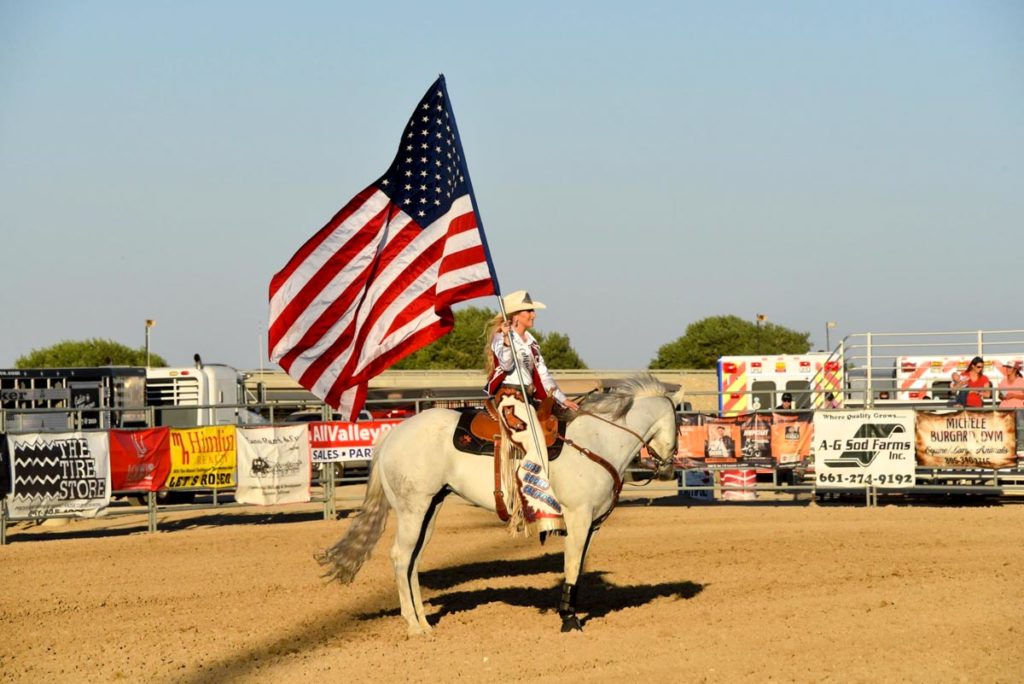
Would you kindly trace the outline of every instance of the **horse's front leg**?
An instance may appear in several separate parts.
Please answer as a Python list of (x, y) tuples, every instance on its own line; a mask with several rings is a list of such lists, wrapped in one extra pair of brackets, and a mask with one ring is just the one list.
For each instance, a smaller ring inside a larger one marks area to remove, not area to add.
[(583, 513), (571, 513), (565, 509), (564, 514), (567, 530), (567, 534), (564, 551), (564, 579), (558, 611), (562, 621), (561, 631), (565, 632), (582, 630), (582, 625), (576, 613), (577, 609), (578, 585), (593, 530), (591, 526), (593, 519), (589, 512)]

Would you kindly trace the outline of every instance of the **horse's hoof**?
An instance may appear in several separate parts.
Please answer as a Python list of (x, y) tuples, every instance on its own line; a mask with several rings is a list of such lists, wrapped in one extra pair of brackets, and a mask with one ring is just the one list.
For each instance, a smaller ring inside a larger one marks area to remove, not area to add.
[(576, 614), (562, 616), (562, 621), (561, 632), (564, 633), (574, 631), (582, 631), (582, 624)]
[(409, 625), (407, 631), (407, 637), (413, 637), (428, 636), (432, 633), (432, 629), (428, 626), (422, 626), (418, 624), (414, 625)]

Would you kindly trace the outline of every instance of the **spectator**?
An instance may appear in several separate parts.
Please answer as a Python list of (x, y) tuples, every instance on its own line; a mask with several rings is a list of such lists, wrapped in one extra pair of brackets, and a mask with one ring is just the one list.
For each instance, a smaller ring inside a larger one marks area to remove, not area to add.
[(1020, 409), (1024, 408), (1024, 377), (1022, 377), (1022, 361), (1018, 361), (1005, 367), (1006, 377), (999, 385), (1002, 399), (999, 405), (1000, 409)]
[(784, 392), (781, 397), (781, 402), (776, 409), (790, 411), (793, 409), (793, 401), (792, 394), (788, 392)]
[(822, 408), (827, 409), (833, 409), (840, 408), (840, 405), (833, 392), (826, 392), (824, 398), (824, 402)]
[(979, 408), (983, 407), (986, 399), (990, 398), (991, 391), (983, 388), (991, 387), (991, 383), (984, 373), (984, 362), (981, 356), (976, 356), (971, 361), (966, 372), (962, 373), (953, 372), (952, 377), (953, 383), (950, 388), (958, 390), (955, 403), (970, 408)]

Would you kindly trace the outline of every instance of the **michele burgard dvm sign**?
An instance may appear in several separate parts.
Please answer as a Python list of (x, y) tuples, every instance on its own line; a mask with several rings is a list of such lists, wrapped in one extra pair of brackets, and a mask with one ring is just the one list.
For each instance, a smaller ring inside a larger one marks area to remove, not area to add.
[(906, 487), (914, 485), (916, 465), (914, 443), (915, 413), (911, 410), (866, 410), (849, 412), (816, 412), (814, 418), (815, 465), (817, 486), (842, 488), (872, 486), (881, 487)]

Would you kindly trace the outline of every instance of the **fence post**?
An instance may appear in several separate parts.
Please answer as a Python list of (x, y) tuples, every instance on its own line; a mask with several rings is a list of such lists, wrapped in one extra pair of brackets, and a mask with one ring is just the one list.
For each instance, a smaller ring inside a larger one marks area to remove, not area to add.
[(157, 518), (156, 501), (157, 493), (151, 490), (147, 492), (147, 531), (154, 534), (157, 530)]
[(867, 395), (865, 398), (865, 408), (872, 408), (874, 403), (873, 386), (872, 339), (872, 332), (866, 333), (866, 362), (867, 384)]
[(6, 545), (6, 499), (2, 499), (0, 502), (0, 546)]

